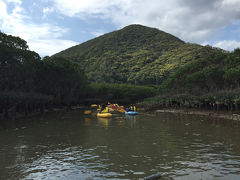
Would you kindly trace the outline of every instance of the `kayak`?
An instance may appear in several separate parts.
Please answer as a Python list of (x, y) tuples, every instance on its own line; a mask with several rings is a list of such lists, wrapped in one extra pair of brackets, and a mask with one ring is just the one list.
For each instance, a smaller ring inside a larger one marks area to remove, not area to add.
[(135, 111), (126, 111), (125, 114), (130, 115), (137, 115), (139, 113)]
[(112, 114), (110, 113), (97, 113), (97, 117), (104, 118), (108, 118), (112, 117)]

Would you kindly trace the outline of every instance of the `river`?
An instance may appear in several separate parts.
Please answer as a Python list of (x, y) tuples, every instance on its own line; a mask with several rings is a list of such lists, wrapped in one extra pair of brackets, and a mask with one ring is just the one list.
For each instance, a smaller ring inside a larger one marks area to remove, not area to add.
[(229, 123), (228, 120), (208, 119), (210, 118), (191, 115), (181, 115), (161, 113), (162, 114), (147, 114), (141, 113), (136, 116), (127, 116), (115, 113), (112, 119), (99, 119), (94, 115), (83, 115), (82, 111), (78, 110), (72, 112), (63, 112), (47, 114), (41, 117), (36, 117), (24, 119), (4, 121), (0, 122), (0, 179), (7, 180), (52, 179), (50, 180), (107, 179), (142, 179), (156, 173), (162, 173), (163, 179), (181, 179), (185, 180), (204, 179), (225, 179), (229, 180), (240, 179), (240, 125)]

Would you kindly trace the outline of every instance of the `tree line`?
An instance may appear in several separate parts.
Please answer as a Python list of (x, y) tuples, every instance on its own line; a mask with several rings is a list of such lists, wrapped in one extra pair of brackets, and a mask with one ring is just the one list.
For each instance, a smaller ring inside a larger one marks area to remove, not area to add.
[(171, 73), (168, 77), (159, 87), (159, 95), (153, 98), (147, 99), (141, 104), (150, 107), (170, 107), (177, 108), (182, 107), (206, 109), (218, 110), (239, 111), (240, 103), (240, 49), (236, 48), (233, 52), (229, 52), (219, 51), (206, 57), (190, 62), (179, 68), (175, 71)]
[(86, 85), (87, 81), (79, 64), (74, 63), (60, 57), (54, 58), (46, 57), (42, 59), (40, 57), (37, 53), (28, 49), (27, 42), (23, 39), (2, 33), (0, 33), (0, 113), (7, 117), (9, 116), (9, 112), (20, 113), (26, 114), (40, 111), (43, 111), (47, 106), (50, 107), (54, 105), (69, 105), (77, 102), (81, 95), (81, 91)]
[(90, 84), (88, 78), (85, 74), (83, 69), (79, 63), (75, 63), (63, 57), (47, 57), (41, 58), (35, 51), (30, 51), (26, 41), (20, 38), (5, 34), (0, 32), (0, 115), (6, 118), (20, 114), (38, 113), (39, 112), (43, 113), (46, 108), (50, 110), (54, 107), (70, 107), (74, 105), (85, 104), (107, 101), (120, 101), (127, 104), (130, 101), (136, 101), (140, 98), (148, 97), (156, 94), (156, 87), (139, 87), (131, 85), (111, 84)]
[(183, 66), (179, 68), (169, 76), (167, 80), (162, 84), (161, 88), (167, 90), (175, 91), (176, 93), (187, 92), (195, 94), (202, 92), (206, 93), (215, 91), (226, 90), (230, 90), (235, 89), (240, 87), (240, 49), (235, 49), (233, 52), (229, 53), (222, 52), (220, 51), (203, 58), (190, 62)]

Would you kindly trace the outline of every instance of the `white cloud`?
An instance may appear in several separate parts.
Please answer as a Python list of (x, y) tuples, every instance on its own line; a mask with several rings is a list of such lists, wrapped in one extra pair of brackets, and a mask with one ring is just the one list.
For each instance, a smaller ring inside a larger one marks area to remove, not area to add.
[(230, 51), (232, 51), (237, 48), (240, 48), (240, 42), (239, 42), (235, 40), (223, 40), (225, 41), (220, 41), (213, 45), (213, 46), (217, 47)]
[(6, 4), (2, 1), (0, 0), (0, 7), (1, 11), (0, 16), (0, 20), (7, 16), (7, 8)]
[(43, 17), (46, 18), (48, 14), (54, 12), (54, 8), (52, 7), (45, 7), (47, 8), (43, 8)]
[[(57, 12), (70, 17), (75, 17), (83, 19), (89, 23), (89, 17), (94, 17), (112, 21), (116, 25), (120, 28), (130, 24), (141, 24), (152, 27), (155, 27), (172, 34), (186, 41), (197, 43), (212, 42), (213, 37), (217, 35), (217, 30), (225, 27), (233, 23), (239, 24), (240, 20), (240, 0), (201, 0), (197, 1), (191, 0), (150, 0), (146, 1), (138, 0), (40, 0), (41, 3), (47, 3), (47, 7), (42, 10), (44, 17), (48, 17), (50, 13)], [(33, 23), (31, 17), (26, 15), (25, 11), (22, 7), (22, 0), (0, 0), (0, 25), (1, 31), (14, 35), (19, 36), (27, 41), (31, 49), (43, 55), (50, 55), (70, 46), (77, 44), (76, 42), (62, 39), (63, 35), (68, 34), (68, 29), (46, 23)], [(223, 41), (215, 44), (219, 46), (230, 49), (239, 43), (236, 41)], [(103, 35), (104, 31), (94, 31), (90, 32), (96, 36)], [(232, 28), (229, 33), (236, 34), (240, 39), (239, 30), (235, 28), (235, 33)], [(10, 3), (14, 8), (10, 11), (7, 7)]]
[(240, 0), (201, 0), (197, 1), (191, 0), (150, 0), (146, 1), (138, 0), (89, 0), (85, 1), (67, 0), (51, 0), (54, 4), (55, 9), (64, 15), (72, 17), (88, 18), (89, 16), (98, 17), (105, 19), (111, 19), (113, 22), (121, 27), (131, 24), (135, 24), (137, 23), (157, 28), (175, 35), (187, 41), (200, 43), (215, 35), (217, 29), (222, 28), (230, 24), (235, 20), (240, 20)]
[[(64, 14), (71, 17), (74, 16), (79, 15), (83, 16), (86, 15), (103, 14), (102, 15), (109, 11), (112, 11), (112, 9), (114, 6), (119, 7), (122, 3), (122, 1), (127, 2), (126, 0), (113, 1), (109, 0), (89, 0), (85, 1), (67, 0), (51, 0), (55, 3), (55, 7), (59, 10)], [(126, 4), (125, 2), (124, 5)]]
[(30, 42), (29, 45), (30, 49), (33, 49), (41, 55), (44, 56), (50, 56), (56, 53), (73, 46), (78, 44), (76, 42), (68, 40), (54, 39), (49, 40), (45, 39), (46, 40), (42, 40), (38, 39), (40, 40), (35, 40)]
[[(27, 41), (30, 49), (40, 54), (41, 56), (50, 55), (77, 44), (76, 42), (62, 39), (60, 38), (69, 30), (65, 28), (60, 28), (60, 27), (45, 23), (38, 24), (32, 22), (31, 17), (25, 15), (24, 10), (21, 6), (21, 0), (10, 0), (6, 1), (0, 0), (0, 7), (1, 11), (0, 16), (0, 23), (1, 31), (5, 32), (5, 33), (21, 37), (22, 38)], [(7, 11), (7, 7), (8, 3), (14, 3), (14, 8), (9, 14)]]
[(11, 3), (22, 4), (22, 1), (20, 0), (5, 0), (9, 3)]

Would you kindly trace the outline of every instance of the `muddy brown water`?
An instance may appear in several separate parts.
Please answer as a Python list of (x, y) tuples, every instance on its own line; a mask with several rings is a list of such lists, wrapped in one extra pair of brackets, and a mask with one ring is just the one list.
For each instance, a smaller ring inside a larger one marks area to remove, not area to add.
[(73, 180), (82, 179), (142, 179), (157, 173), (162, 173), (162, 179), (182, 179), (186, 180), (199, 179), (240, 179), (240, 127), (222, 120), (212, 119), (205, 117), (190, 115), (180, 115), (163, 113), (157, 114), (147, 114), (141, 113), (136, 116), (126, 116), (122, 114), (114, 114), (111, 119), (100, 119), (93, 115), (85, 115), (81, 112), (77, 110), (72, 112), (53, 113), (38, 117), (0, 122), (0, 179), (7, 180), (16, 180), (21, 179), (25, 180), (34, 179), (40, 180), (51, 179), (62, 180), (69, 179)]

